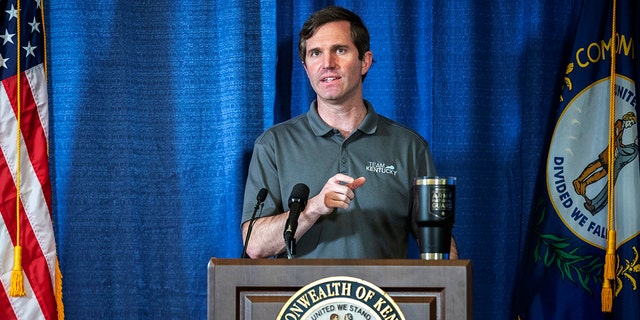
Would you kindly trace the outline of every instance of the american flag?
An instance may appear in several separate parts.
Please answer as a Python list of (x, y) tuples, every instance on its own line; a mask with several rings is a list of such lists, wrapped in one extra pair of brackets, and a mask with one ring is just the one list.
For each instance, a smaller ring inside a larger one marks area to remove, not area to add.
[(48, 100), (45, 61), (45, 33), (41, 0), (0, 0), (0, 45), (0, 79), (2, 83), (0, 90), (0, 224), (0, 278), (3, 289), (0, 293), (0, 319), (57, 319), (64, 317), (61, 299), (61, 286), (51, 214), (52, 199), (48, 165)]

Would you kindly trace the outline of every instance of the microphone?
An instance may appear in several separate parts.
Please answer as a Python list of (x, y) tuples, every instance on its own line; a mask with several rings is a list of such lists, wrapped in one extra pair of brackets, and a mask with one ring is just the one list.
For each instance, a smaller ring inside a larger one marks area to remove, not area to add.
[(294, 237), (298, 224), (298, 219), (300, 214), (305, 208), (308, 198), (309, 194), (309, 190), (308, 186), (302, 183), (299, 183), (294, 186), (288, 201), (289, 209), (289, 216), (285, 226), (284, 237), (287, 248), (292, 250), (289, 253), (289, 257), (292, 258), (293, 249), (293, 245), (289, 245), (295, 243)]
[(261, 188), (258, 194), (256, 199), (257, 199), (258, 204), (259, 204), (265, 201), (268, 194), (268, 190), (265, 188)]
[(257, 202), (254, 208), (254, 210), (248, 227), (247, 234), (243, 248), (241, 258), (246, 258), (246, 251), (253, 226), (255, 222), (255, 217), (257, 212), (259, 208), (261, 208), (268, 194), (268, 190), (265, 188), (261, 188), (258, 193), (256, 198)]

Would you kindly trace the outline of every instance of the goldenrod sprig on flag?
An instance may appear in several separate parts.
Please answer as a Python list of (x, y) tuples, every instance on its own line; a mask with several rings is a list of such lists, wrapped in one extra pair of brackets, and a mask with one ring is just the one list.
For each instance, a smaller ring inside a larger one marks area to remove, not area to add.
[(540, 232), (539, 227), (544, 220), (546, 211), (542, 202), (541, 215), (537, 223), (535, 231), (537, 235), (537, 244), (534, 251), (534, 258), (536, 263), (542, 261), (547, 268), (555, 264), (560, 272), (563, 279), (568, 279), (572, 282), (578, 284), (592, 296), (593, 292), (590, 283), (598, 284), (602, 276), (602, 268), (603, 264), (599, 256), (585, 255), (581, 253), (582, 247), (578, 247), (570, 248), (571, 244), (570, 238), (546, 233)]

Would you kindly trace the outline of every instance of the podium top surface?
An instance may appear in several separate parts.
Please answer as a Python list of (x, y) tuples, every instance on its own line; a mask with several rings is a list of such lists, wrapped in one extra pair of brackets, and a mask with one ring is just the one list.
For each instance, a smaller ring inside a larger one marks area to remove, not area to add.
[(277, 266), (311, 266), (340, 265), (347, 266), (351, 265), (358, 266), (403, 266), (408, 267), (412, 266), (421, 267), (427, 266), (442, 267), (460, 267), (471, 268), (471, 260), (433, 260), (411, 259), (250, 259), (228, 258), (214, 258), (210, 258), (210, 265), (220, 265), (218, 266), (233, 265), (250, 266), (254, 265)]

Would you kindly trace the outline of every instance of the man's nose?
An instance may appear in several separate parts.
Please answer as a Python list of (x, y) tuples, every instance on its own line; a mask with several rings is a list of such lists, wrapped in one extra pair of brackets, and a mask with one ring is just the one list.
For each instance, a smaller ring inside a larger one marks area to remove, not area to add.
[(335, 68), (337, 59), (335, 53), (328, 53), (323, 56), (322, 67), (326, 69), (331, 69)]

